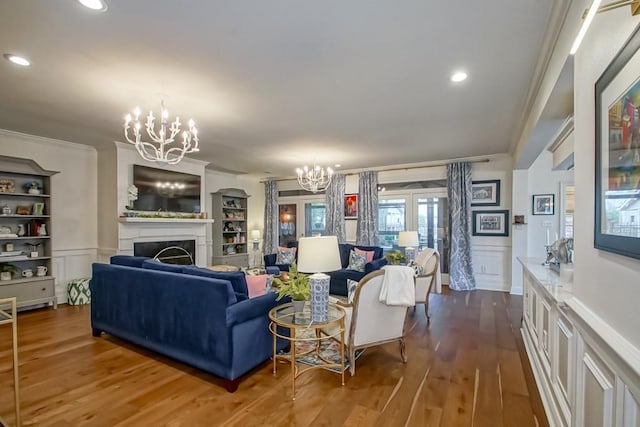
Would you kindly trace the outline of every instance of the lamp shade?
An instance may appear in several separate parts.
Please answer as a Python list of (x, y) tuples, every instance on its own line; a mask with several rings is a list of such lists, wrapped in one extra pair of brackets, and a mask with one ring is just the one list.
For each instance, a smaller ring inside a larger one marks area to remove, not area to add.
[(257, 240), (260, 239), (260, 230), (256, 229), (255, 229), (251, 231), (251, 237), (253, 240)]
[(319, 236), (317, 237), (303, 237), (298, 240), (298, 259), (297, 264), (299, 272), (313, 273), (334, 271), (342, 268), (340, 257), (337, 236)]
[(419, 243), (418, 232), (416, 231), (400, 231), (398, 241), (398, 246), (405, 247), (418, 247)]

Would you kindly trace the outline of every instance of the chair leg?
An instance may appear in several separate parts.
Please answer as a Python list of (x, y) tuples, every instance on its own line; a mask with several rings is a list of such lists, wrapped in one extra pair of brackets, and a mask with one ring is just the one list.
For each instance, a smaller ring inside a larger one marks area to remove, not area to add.
[(427, 323), (428, 325), (430, 324), (429, 307), (429, 301), (428, 296), (424, 304), (425, 314), (427, 319)]
[(356, 363), (355, 356), (355, 351), (353, 348), (349, 348), (349, 352), (350, 370), (350, 375), (353, 376), (355, 375), (355, 361)]
[(401, 357), (404, 364), (405, 362), (406, 364), (407, 360), (405, 348), (405, 343), (404, 338), (401, 338), (399, 342), (400, 346)]

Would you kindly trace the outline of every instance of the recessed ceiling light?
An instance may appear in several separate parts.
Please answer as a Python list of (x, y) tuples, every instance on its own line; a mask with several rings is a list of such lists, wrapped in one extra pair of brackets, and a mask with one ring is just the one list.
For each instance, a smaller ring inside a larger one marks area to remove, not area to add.
[(455, 72), (450, 78), (452, 82), (461, 82), (467, 79), (468, 76), (467, 73), (466, 73), (462, 71), (457, 71), (459, 72)]
[(339, 168), (341, 167), (341, 164), (335, 164), (334, 167)]
[(22, 66), (31, 66), (30, 61), (29, 61), (25, 58), (17, 55), (11, 54), (4, 54), (3, 56), (9, 61), (15, 64)]
[(78, 0), (79, 3), (88, 8), (95, 11), (106, 11), (107, 9), (107, 5), (105, 1), (103, 0)]

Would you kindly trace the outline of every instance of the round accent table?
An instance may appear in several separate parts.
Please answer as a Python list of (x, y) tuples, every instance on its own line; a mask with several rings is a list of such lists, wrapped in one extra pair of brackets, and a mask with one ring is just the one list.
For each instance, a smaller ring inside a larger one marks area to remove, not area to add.
[[(268, 315), (271, 321), (269, 327), (273, 335), (273, 373), (276, 374), (277, 360), (285, 360), (291, 362), (292, 376), (292, 400), (295, 400), (295, 382), (298, 377), (307, 371), (319, 368), (336, 368), (340, 370), (341, 376), (341, 385), (344, 385), (344, 360), (345, 354), (344, 339), (345, 323), (344, 325), (345, 311), (334, 303), (329, 302), (328, 318), (326, 322), (318, 323), (312, 322), (309, 304), (306, 302), (303, 311), (295, 311), (292, 303), (287, 303), (271, 309)], [(322, 341), (335, 339), (339, 342), (340, 356), (340, 364), (324, 358), (320, 351)], [(314, 352), (318, 364), (302, 369), (298, 368), (299, 358)], [(290, 343), (290, 354), (278, 354), (276, 347), (277, 338), (287, 339)], [(278, 328), (285, 328), (289, 330), (289, 336), (278, 332)], [(296, 344), (302, 344), (308, 349), (296, 349)]]

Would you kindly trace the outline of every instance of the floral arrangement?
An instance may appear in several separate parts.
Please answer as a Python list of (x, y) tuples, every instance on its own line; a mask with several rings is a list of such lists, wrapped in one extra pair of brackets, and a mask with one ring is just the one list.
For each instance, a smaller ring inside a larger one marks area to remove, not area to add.
[(277, 287), (278, 294), (277, 301), (288, 295), (292, 300), (305, 301), (310, 298), (310, 285), (308, 276), (303, 273), (299, 273), (295, 262), (293, 262), (290, 267), (289, 271), (288, 280), (284, 281), (277, 277), (274, 277), (272, 286)]
[(406, 257), (402, 252), (398, 250), (395, 250), (385, 254), (385, 258), (390, 262), (388, 263), (396, 265), (403, 263), (402, 262), (406, 261)]

